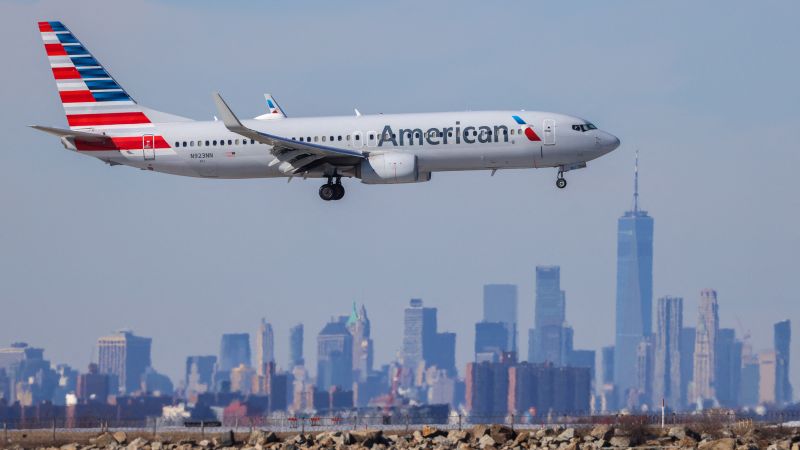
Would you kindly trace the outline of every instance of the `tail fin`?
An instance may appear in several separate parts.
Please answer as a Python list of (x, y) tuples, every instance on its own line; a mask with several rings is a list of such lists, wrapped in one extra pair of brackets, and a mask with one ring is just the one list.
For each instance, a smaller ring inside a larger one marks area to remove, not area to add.
[(39, 28), (70, 129), (82, 129), (143, 128), (152, 127), (154, 121), (169, 121), (190, 120), (165, 114), (138, 105), (132, 98), (64, 25), (57, 21), (38, 22)]
[(267, 113), (259, 116), (254, 119), (260, 120), (281, 119), (286, 117), (284, 112), (272, 95), (268, 93), (264, 95), (268, 111)]

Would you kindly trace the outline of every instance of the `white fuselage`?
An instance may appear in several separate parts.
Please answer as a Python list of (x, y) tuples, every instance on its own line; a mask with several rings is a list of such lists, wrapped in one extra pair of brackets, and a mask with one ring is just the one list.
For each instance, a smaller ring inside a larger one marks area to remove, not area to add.
[[(592, 160), (616, 148), (620, 140), (599, 129), (585, 129), (588, 122), (579, 118), (556, 113), (519, 111), (484, 111), (480, 112), (461, 112), (344, 116), (242, 121), (248, 128), (293, 140), (366, 153), (372, 155), (384, 152), (399, 152), (415, 154), (419, 172), (552, 167), (566, 168)], [(107, 161), (154, 171), (187, 176), (234, 179), (242, 178), (286, 177), (291, 175), (281, 171), (270, 151), (271, 147), (229, 131), (221, 121), (188, 121), (171, 123), (155, 123), (153, 127), (135, 131), (128, 127), (103, 130), (108, 136), (143, 135), (143, 148), (114, 151), (92, 150), (78, 147), (78, 151)], [(302, 175), (309, 177), (330, 177), (330, 165), (325, 165)], [(148, 144), (151, 135), (162, 138), (167, 143), (160, 148)], [(345, 176), (357, 176), (343, 165), (338, 172)], [(525, 127), (531, 127), (537, 139), (533, 141), (525, 132)], [(525, 121), (520, 125), (515, 117)]]

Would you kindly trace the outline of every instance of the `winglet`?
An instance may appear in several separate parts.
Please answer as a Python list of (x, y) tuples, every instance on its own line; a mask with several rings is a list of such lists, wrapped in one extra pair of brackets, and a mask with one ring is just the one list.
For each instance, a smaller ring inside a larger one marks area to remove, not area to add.
[(232, 111), (218, 92), (214, 92), (213, 96), (219, 115), (223, 122), (226, 128), (234, 132), (246, 130), (246, 129)]

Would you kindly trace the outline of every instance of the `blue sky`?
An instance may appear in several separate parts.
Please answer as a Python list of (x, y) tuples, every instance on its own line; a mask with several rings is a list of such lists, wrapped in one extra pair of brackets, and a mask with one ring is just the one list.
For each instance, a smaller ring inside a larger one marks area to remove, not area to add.
[[(315, 336), (329, 316), (348, 313), (352, 300), (365, 303), (373, 321), (378, 362), (385, 363), (401, 348), (401, 312), (412, 296), (440, 309), (440, 328), (458, 333), (458, 362), (461, 367), (471, 356), (474, 322), (480, 319), (482, 285), (493, 281), (520, 285), (520, 331), (533, 325), (533, 272), (536, 264), (559, 264), (577, 347), (598, 349), (613, 342), (616, 218), (631, 205), (633, 154), (641, 151), (641, 203), (655, 217), (655, 294), (684, 296), (686, 324), (694, 324), (700, 288), (718, 289), (722, 326), (751, 330), (754, 349), (771, 347), (773, 322), (799, 315), (796, 255), (800, 247), (797, 125), (800, 99), (796, 2), (423, 2), (208, 3), (11, 1), (0, 4), (2, 26), (13, 45), (6, 46), (6, 59), (15, 63), (0, 72), (0, 128), (6, 144), (0, 152), (0, 204), (4, 212), (0, 227), (0, 344), (20, 339), (46, 348), (49, 357), (85, 368), (97, 337), (123, 326), (154, 339), (154, 365), (175, 378), (188, 354), (217, 353), (221, 332), (256, 331), (261, 315), (275, 324), (279, 362), (286, 362), (289, 326), (305, 322), (307, 361), (315, 362)], [(29, 124), (66, 125), (35, 24), (36, 20), (62, 20), (142, 105), (198, 119), (210, 119), (215, 112), (210, 93), (219, 90), (242, 118), (262, 114), (263, 92), (272, 92), (290, 116), (350, 114), (355, 106), (365, 113), (497, 109), (551, 110), (584, 117), (623, 139), (619, 150), (568, 176), (569, 188), (555, 190), (553, 170), (436, 174), (429, 184), (369, 187), (350, 180), (346, 200), (326, 204), (317, 198), (317, 181), (254, 180), (232, 181), (181, 178), (105, 165), (63, 150), (57, 140), (24, 127)], [(800, 387), (800, 346), (795, 342), (793, 380)]]

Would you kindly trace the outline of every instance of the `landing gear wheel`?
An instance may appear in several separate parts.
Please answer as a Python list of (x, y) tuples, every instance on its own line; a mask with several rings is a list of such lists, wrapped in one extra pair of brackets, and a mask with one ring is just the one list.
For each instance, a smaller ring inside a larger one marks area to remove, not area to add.
[(320, 198), (326, 201), (334, 200), (336, 196), (336, 190), (333, 184), (323, 184), (319, 189), (319, 194)]
[(333, 200), (338, 200), (342, 199), (345, 194), (345, 190), (343, 185), (339, 183), (332, 185), (334, 190), (334, 195)]
[(566, 187), (567, 186), (567, 182), (565, 178), (561, 177), (559, 177), (556, 182), (556, 186), (560, 189), (562, 189)]

